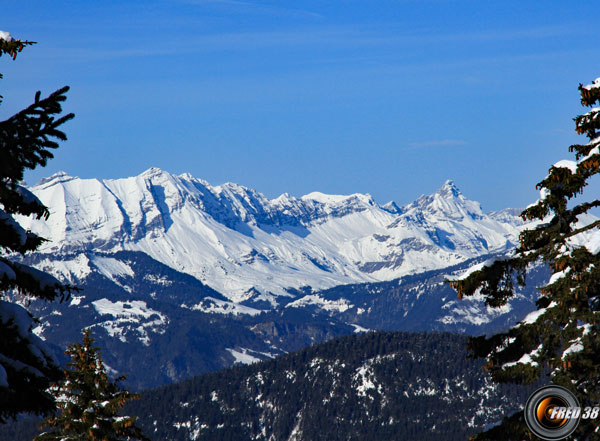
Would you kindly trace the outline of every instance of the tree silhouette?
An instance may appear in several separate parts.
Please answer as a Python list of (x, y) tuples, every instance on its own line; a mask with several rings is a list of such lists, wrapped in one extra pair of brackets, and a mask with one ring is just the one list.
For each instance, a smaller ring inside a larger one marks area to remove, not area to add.
[[(7, 418), (14, 418), (19, 412), (46, 413), (56, 408), (53, 400), (46, 390), (51, 382), (60, 378), (61, 372), (51, 353), (40, 338), (31, 332), (34, 322), (32, 317), (19, 305), (7, 300), (7, 294), (53, 300), (58, 297), (62, 299), (74, 288), (62, 284), (50, 275), (19, 262), (19, 256), (37, 249), (45, 239), (23, 229), (15, 219), (14, 215), (33, 216), (46, 219), (49, 215), (48, 209), (30, 192), (21, 185), (25, 170), (47, 165), (47, 160), (53, 157), (51, 150), (58, 147), (56, 140), (66, 140), (66, 135), (57, 128), (75, 116), (71, 113), (58, 118), (68, 87), (64, 87), (44, 99), (40, 98), (40, 91), (35, 94), (34, 103), (8, 119), (0, 122), (0, 336), (0, 422), (5, 422)], [(0, 57), (7, 54), (14, 60), (20, 51), (34, 42), (15, 40), (6, 32), (0, 31)]]
[(119, 387), (118, 382), (124, 380), (123, 376), (113, 381), (109, 380), (99, 352), (99, 348), (92, 345), (94, 341), (88, 328), (84, 333), (82, 343), (71, 344), (65, 353), (71, 357), (65, 372), (65, 378), (51, 389), (60, 409), (60, 415), (48, 418), (43, 424), (56, 429), (37, 436), (34, 441), (94, 441), (147, 440), (135, 425), (136, 417), (119, 416), (118, 412), (127, 401), (139, 398), (139, 396)]
[[(462, 280), (449, 281), (461, 297), (481, 293), (489, 306), (502, 306), (515, 294), (515, 286), (524, 285), (527, 271), (534, 262), (542, 262), (550, 267), (553, 274), (547, 285), (541, 288), (536, 310), (509, 330), (489, 337), (483, 336), (469, 339), (469, 348), (473, 357), (487, 357), (487, 368), (496, 382), (532, 383), (548, 374), (553, 383), (567, 387), (576, 394), (582, 406), (594, 406), (600, 402), (600, 335), (598, 328), (600, 317), (600, 236), (597, 232), (600, 221), (587, 212), (600, 205), (600, 200), (593, 198), (585, 199), (582, 194), (591, 177), (600, 172), (600, 108), (593, 108), (588, 112), (575, 118), (575, 128), (578, 134), (585, 134), (590, 141), (585, 144), (572, 146), (568, 149), (575, 154), (574, 160), (563, 160), (552, 165), (547, 176), (537, 184), (541, 198), (521, 213), (525, 220), (539, 220), (536, 228), (521, 232), (519, 246), (510, 258), (496, 261), (473, 272)], [(504, 421), (501, 425), (474, 438), (478, 440), (520, 440), (528, 434), (522, 413), (518, 413)], [(579, 85), (582, 105), (591, 107), (600, 101), (600, 78), (586, 86)], [(574, 436), (579, 440), (600, 440), (596, 420), (582, 420)]]

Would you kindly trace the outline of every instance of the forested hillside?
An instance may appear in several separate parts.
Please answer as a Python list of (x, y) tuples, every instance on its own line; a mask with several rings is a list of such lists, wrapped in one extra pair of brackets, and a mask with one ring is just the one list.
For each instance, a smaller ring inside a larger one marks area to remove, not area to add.
[(340, 338), (265, 362), (232, 368), (147, 392), (140, 401), (131, 404), (126, 412), (140, 416), (139, 426), (154, 440), (362, 440), (464, 440), (468, 434), (501, 420), (504, 415), (524, 404), (530, 389), (493, 384), (479, 361), (467, 360), (464, 337), (445, 333), (418, 334), (391, 332), (376, 332)]
[[(126, 414), (139, 416), (138, 424), (151, 439), (156, 441), (211, 440), (275, 440), (280, 441), (353, 440), (368, 441), (403, 440), (442, 441), (465, 440), (467, 435), (495, 423), (524, 404), (531, 389), (519, 386), (493, 384), (479, 360), (467, 360), (464, 336), (446, 333), (371, 332), (336, 339), (270, 360), (250, 365), (239, 366), (148, 391), (125, 409)], [(19, 423), (0, 427), (0, 441), (31, 441), (38, 420), (24, 420)]]

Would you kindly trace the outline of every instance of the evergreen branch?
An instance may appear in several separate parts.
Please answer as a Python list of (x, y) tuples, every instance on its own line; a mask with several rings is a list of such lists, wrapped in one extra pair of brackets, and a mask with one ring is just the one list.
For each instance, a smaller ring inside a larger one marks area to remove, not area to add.
[(589, 230), (600, 226), (600, 219), (596, 221), (591, 223), (570, 233), (566, 235), (565, 234), (565, 239), (569, 238), (582, 233)]
[[(469, 338), (470, 357), (487, 357), (487, 368), (495, 382), (534, 382), (547, 373), (555, 384), (576, 388), (578, 399), (583, 403), (597, 404), (600, 400), (600, 273), (600, 254), (593, 254), (586, 246), (574, 247), (567, 243), (569, 239), (600, 227), (600, 219), (578, 227), (578, 216), (600, 206), (598, 198), (568, 209), (568, 201), (582, 193), (590, 178), (600, 172), (600, 109), (593, 109), (589, 112), (575, 118), (577, 132), (589, 136), (590, 142), (585, 145), (571, 145), (568, 150), (575, 153), (576, 160), (562, 161), (550, 167), (549, 174), (535, 186), (541, 193), (540, 201), (521, 212), (524, 220), (545, 219), (552, 212), (553, 218), (533, 229), (521, 231), (519, 245), (513, 258), (498, 262), (468, 275), (464, 280), (450, 281), (450, 286), (457, 290), (459, 297), (480, 292), (485, 295), (486, 305), (501, 306), (515, 294), (511, 274), (517, 273), (517, 282), (524, 281), (527, 264), (539, 260), (550, 265), (554, 276), (540, 291), (541, 295), (536, 302), (538, 309), (507, 331), (488, 337), (484, 336)], [(472, 438), (478, 440), (523, 439), (530, 434), (519, 415), (505, 420), (498, 427)], [(589, 85), (579, 87), (582, 104), (591, 106), (600, 100), (600, 78)], [(579, 439), (599, 439), (594, 422), (582, 421), (574, 435)]]
[(596, 80), (593, 83), (587, 86), (583, 86), (580, 82), (579, 89), (581, 97), (581, 104), (584, 106), (593, 106), (595, 103), (600, 101), (600, 81)]
[[(32, 193), (21, 185), (25, 168), (32, 169), (39, 165), (43, 166), (52, 155), (50, 150), (59, 146), (56, 140), (66, 140), (66, 135), (58, 129), (66, 121), (74, 117), (72, 113), (60, 117), (68, 86), (53, 93), (45, 99), (40, 99), (40, 91), (35, 94), (34, 103), (5, 121), (0, 122), (0, 241), (0, 248), (22, 254), (37, 249), (44, 239), (20, 226), (13, 216), (17, 214), (47, 218), (50, 212)], [(39, 338), (31, 332), (35, 320), (22, 306), (0, 299), (0, 371), (0, 423), (23, 412), (47, 415), (57, 407), (48, 390), (51, 382), (60, 380), (62, 373)], [(0, 256), (0, 288), (3, 292), (10, 291), (52, 301), (60, 296), (61, 301), (77, 288), (62, 284), (50, 274)], [(7, 54), (14, 59), (23, 48), (35, 42), (13, 40), (8, 33), (2, 32), (0, 40), (0, 56)]]
[(35, 102), (10, 118), (0, 123), (0, 152), (4, 159), (0, 165), (0, 176), (10, 182), (17, 183), (23, 180), (24, 168), (33, 169), (39, 165), (44, 166), (53, 155), (48, 149), (55, 149), (59, 144), (50, 138), (56, 138), (60, 140), (66, 140), (66, 135), (58, 129), (60, 125), (73, 118), (74, 114), (70, 113), (57, 119), (53, 116), (62, 112), (61, 102), (66, 99), (65, 93), (70, 89), (66, 86), (51, 94), (47, 98), (40, 100), (38, 91), (35, 98)]
[(35, 195), (25, 188), (12, 182), (0, 180), (0, 201), (5, 212), (9, 214), (20, 214), (26, 216), (35, 215), (37, 219), (43, 218), (47, 220), (50, 214), (48, 208), (42, 204), (40, 200)]
[(25, 46), (36, 44), (38, 42), (16, 40), (8, 41), (0, 38), (0, 58), (4, 54), (8, 54), (14, 61), (16, 58), (18, 53), (19, 53), (23, 50)]
[(119, 440), (121, 439), (149, 441), (134, 424), (137, 417), (116, 416), (126, 402), (140, 396), (119, 388), (118, 383), (123, 376), (111, 382), (107, 377), (98, 346), (93, 346), (94, 340), (91, 336), (90, 329), (85, 329), (82, 343), (70, 344), (65, 353), (71, 358), (64, 373), (64, 379), (52, 389), (52, 394), (61, 404), (61, 413), (48, 419), (42, 423), (42, 427), (46, 426), (56, 428), (56, 430), (37, 436), (34, 441), (94, 439), (93, 440)]

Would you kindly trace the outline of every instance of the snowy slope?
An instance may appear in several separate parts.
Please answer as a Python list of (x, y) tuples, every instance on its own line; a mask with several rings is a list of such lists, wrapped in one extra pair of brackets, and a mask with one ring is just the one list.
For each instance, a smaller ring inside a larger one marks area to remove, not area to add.
[[(447, 181), (435, 194), (423, 196), (401, 209), (394, 202), (379, 206), (370, 195), (357, 194), (342, 196), (314, 193), (298, 198), (284, 194), (272, 201), (254, 190), (232, 183), (215, 186), (186, 174), (176, 176), (153, 167), (139, 176), (114, 180), (80, 179), (60, 173), (45, 179), (30, 189), (50, 210), (52, 216), (45, 222), (24, 218), (18, 219), (22, 225), (51, 240), (40, 251), (55, 254), (93, 251), (116, 252), (122, 250), (141, 251), (176, 270), (192, 275), (235, 302), (264, 300), (274, 304), (281, 295), (290, 296), (289, 289), (309, 286), (316, 290), (344, 284), (391, 280), (401, 276), (449, 266), (477, 256), (510, 249), (515, 243), (523, 223), (509, 211), (487, 216), (478, 203), (466, 199), (451, 181)], [(65, 278), (86, 270), (71, 262), (62, 268)], [(106, 273), (125, 271), (106, 264)]]
[(528, 288), (521, 290), (506, 306), (498, 310), (487, 307), (479, 295), (459, 302), (455, 293), (443, 280), (458, 278), (475, 263), (485, 261), (489, 254), (452, 267), (404, 277), (391, 281), (343, 285), (320, 291), (307, 288), (293, 292), (293, 297), (279, 297), (280, 305), (257, 304), (249, 305), (232, 302), (191, 276), (175, 270), (138, 251), (122, 251), (107, 253), (89, 251), (70, 255), (28, 255), (25, 262), (60, 278), (70, 275), (68, 281), (82, 289), (63, 303), (24, 299), (15, 294), (10, 300), (20, 303), (41, 320), (33, 332), (52, 347), (63, 349), (81, 336), (82, 329), (90, 329), (103, 354), (103, 359), (113, 373), (130, 373), (128, 383), (137, 389), (153, 387), (229, 366), (235, 363), (269, 358), (342, 335), (370, 330), (443, 331), (480, 335), (513, 325), (534, 310), (538, 293), (535, 288), (548, 279), (548, 271), (528, 275)]

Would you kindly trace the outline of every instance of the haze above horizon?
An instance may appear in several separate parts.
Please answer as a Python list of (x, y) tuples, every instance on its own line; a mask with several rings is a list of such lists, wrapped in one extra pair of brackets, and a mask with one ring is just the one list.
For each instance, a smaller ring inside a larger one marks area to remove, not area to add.
[(77, 116), (63, 127), (69, 137), (46, 167), (27, 174), (30, 184), (61, 170), (82, 178), (117, 178), (137, 175), (154, 165), (174, 174), (188, 172), (215, 185), (230, 181), (255, 189), (271, 198), (286, 192), (298, 197), (315, 191), (332, 194), (370, 193), (379, 204), (392, 200), (402, 205), (436, 190), (451, 178), (469, 199), (480, 201), (485, 211), (526, 206), (538, 197), (535, 187), (555, 161), (569, 157), (568, 145), (587, 141), (575, 134), (572, 118), (585, 110), (579, 105), (578, 83), (587, 84), (600, 75), (597, 65), (596, 21), (600, 5), (588, 1), (573, 3), (549, 1), (539, 8), (531, 2), (488, 2), (433, 0), (320, 2), (209, 0), (76, 2), (8, 1), (0, 28), (16, 38), (38, 41), (13, 60), (0, 58), (0, 94), (5, 97), (0, 112), (2, 121), (31, 102), (37, 89), (45, 95), (65, 85), (72, 86), (63, 109)]

